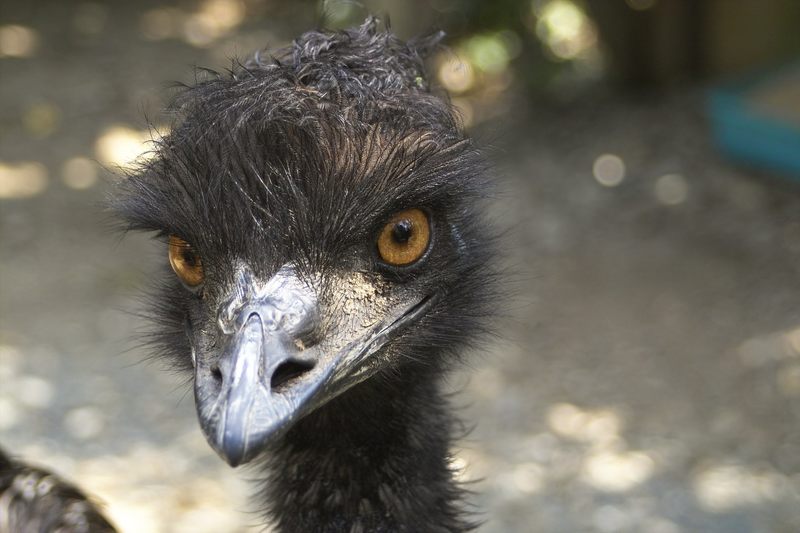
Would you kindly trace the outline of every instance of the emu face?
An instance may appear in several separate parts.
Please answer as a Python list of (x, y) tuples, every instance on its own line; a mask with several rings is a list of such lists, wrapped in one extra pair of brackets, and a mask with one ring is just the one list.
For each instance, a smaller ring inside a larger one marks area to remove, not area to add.
[(162, 237), (172, 270), (153, 293), (156, 342), (178, 365), (192, 371), (199, 422), (211, 446), (232, 466), (248, 462), (298, 419), (366, 379), (389, 379), (409, 365), (426, 365), (436, 372), (451, 352), (481, 330), (489, 250), (484, 228), (475, 205), (483, 191), (479, 158), (459, 129), (447, 104), (429, 94), (417, 50), (368, 24), (345, 33), (306, 33), (281, 60), (268, 63), (257, 61), (187, 89), (176, 102), (180, 123), (157, 145), (156, 157), (120, 184), (112, 204), (133, 229), (155, 231)]
[(319, 267), (304, 271), (297, 259), (289, 255), (280, 256), (278, 269), (265, 271), (257, 259), (241, 257), (224, 267), (214, 288), (202, 288), (215, 294), (195, 303), (196, 312), (203, 317), (200, 325), (189, 319), (187, 329), (195, 371), (194, 390), (201, 425), (211, 445), (233, 466), (245, 462), (259, 453), (268, 438), (277, 434), (297, 418), (370, 376), (389, 363), (391, 340), (406, 333), (435, 303), (439, 291), (422, 283), (393, 286), (370, 268), (368, 251), (356, 249), (346, 263), (323, 272)]

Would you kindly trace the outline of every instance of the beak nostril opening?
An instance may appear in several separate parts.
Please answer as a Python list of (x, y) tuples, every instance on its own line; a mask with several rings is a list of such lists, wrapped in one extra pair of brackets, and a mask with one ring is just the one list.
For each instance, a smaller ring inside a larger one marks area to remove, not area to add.
[(216, 366), (211, 367), (210, 371), (213, 378), (219, 382), (222, 382), (222, 374), (219, 366), (214, 365)]
[(292, 382), (298, 378), (303, 374), (314, 368), (314, 363), (293, 360), (289, 360), (280, 364), (275, 370), (271, 377), (270, 386), (273, 391), (280, 392), (290, 386)]

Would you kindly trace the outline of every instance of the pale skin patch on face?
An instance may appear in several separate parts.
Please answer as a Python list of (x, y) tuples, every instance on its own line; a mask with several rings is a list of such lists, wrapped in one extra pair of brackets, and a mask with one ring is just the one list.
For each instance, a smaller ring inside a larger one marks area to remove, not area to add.
[(367, 328), (374, 326), (385, 317), (393, 302), (390, 285), (386, 280), (375, 274), (369, 274), (361, 272), (348, 272), (336, 276), (328, 281), (335, 298), (329, 316), (338, 316), (343, 323), (338, 324), (340, 328), (353, 330)]
[[(323, 322), (329, 333), (321, 346), (323, 353), (332, 354), (337, 353), (350, 343), (359, 339), (363, 339), (382, 324), (388, 325), (393, 317), (393, 311), (402, 307), (402, 295), (398, 293), (386, 279), (376, 273), (354, 272), (343, 272), (326, 276), (326, 288), (331, 296), (322, 303)], [(355, 382), (361, 381), (373, 373), (379, 362), (375, 354), (357, 356), (358, 350), (345, 356), (353, 362), (349, 365), (342, 365), (342, 368), (357, 368), (345, 379)]]

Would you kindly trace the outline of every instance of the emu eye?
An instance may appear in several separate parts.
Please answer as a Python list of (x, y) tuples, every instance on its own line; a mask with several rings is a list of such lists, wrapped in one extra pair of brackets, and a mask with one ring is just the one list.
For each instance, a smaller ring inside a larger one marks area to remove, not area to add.
[(193, 249), (189, 243), (174, 235), (169, 237), (169, 260), (172, 268), (181, 281), (190, 287), (195, 287), (201, 284), (204, 279), (204, 274), (202, 264), (200, 257)]
[(382, 260), (386, 263), (393, 266), (404, 266), (409, 265), (420, 259), (427, 249), (430, 241), (430, 224), (427, 214), (419, 208), (412, 208), (398, 212), (391, 217), (381, 231), (377, 241), (378, 252)]

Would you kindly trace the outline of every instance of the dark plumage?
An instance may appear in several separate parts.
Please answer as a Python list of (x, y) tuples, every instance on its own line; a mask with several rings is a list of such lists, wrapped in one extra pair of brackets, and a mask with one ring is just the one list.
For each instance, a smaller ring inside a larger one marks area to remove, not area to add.
[(77, 488), (49, 472), (12, 460), (0, 450), (0, 533), (113, 533), (114, 529), (91, 500)]
[[(152, 291), (155, 346), (175, 366), (193, 374), (200, 423), (211, 445), (232, 465), (250, 462), (267, 478), (259, 493), (259, 507), (284, 532), (451, 532), (472, 529), (459, 503), (463, 491), (453, 480), (449, 459), (453, 419), (441, 390), (443, 374), (486, 328), (495, 278), (491, 272), (492, 242), (479, 204), (487, 192), (482, 158), (461, 130), (448, 102), (430, 93), (422, 58), (439, 37), (404, 43), (369, 19), (359, 28), (337, 32), (309, 31), (273, 58), (257, 57), (224, 75), (215, 75), (181, 91), (173, 107), (177, 121), (169, 134), (156, 143), (154, 157), (117, 185), (111, 206), (131, 230), (153, 231), (173, 247), (173, 266), (183, 282), (165, 267), (162, 280)], [(430, 224), (430, 239), (414, 262), (392, 266), (375, 244), (393, 214), (402, 216), (387, 242), (407, 255), (423, 223), (402, 217), (407, 209)]]

